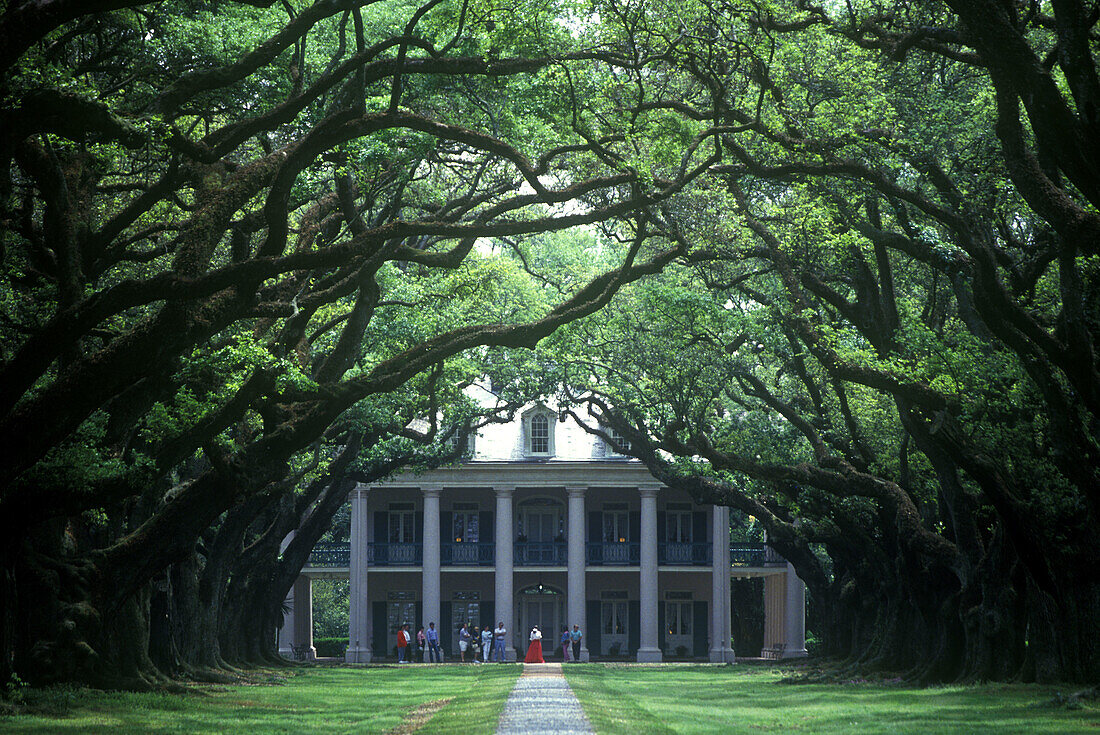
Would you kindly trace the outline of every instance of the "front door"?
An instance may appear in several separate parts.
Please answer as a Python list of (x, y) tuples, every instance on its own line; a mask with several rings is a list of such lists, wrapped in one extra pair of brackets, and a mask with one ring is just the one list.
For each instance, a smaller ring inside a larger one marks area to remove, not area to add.
[(526, 655), (531, 629), (537, 625), (543, 635), (543, 646), (544, 656), (549, 656), (556, 648), (560, 635), (563, 617), (562, 605), (563, 595), (557, 593), (539, 594), (520, 594), (515, 641), (521, 659)]
[(626, 601), (603, 601), (601, 605), (601, 654), (608, 656), (623, 656), (628, 654), (628, 625), (627, 610), (628, 606)]

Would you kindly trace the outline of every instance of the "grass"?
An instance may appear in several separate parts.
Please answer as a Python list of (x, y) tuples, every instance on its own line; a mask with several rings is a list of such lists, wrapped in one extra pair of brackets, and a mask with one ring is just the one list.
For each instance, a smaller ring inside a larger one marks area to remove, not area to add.
[(888, 733), (892, 735), (981, 732), (1043, 734), (1100, 733), (1100, 707), (1090, 704), (1076, 711), (1047, 705), (1057, 688), (1026, 685), (953, 686), (921, 689), (885, 684), (784, 685), (777, 682), (785, 675), (779, 668), (741, 665), (735, 667), (678, 665), (655, 667), (580, 665), (566, 667), (566, 677), (599, 735), (642, 735), (758, 733), (797, 731), (816, 734), (845, 733)]
[(255, 735), (280, 733), (309, 734), (411, 732), (401, 724), (413, 725), (418, 709), (430, 702), (449, 700), (416, 734), (461, 732), (465, 735), (489, 734), (495, 732), (505, 700), (521, 670), (515, 665), (476, 666), (331, 668), (315, 667), (271, 677), (282, 685), (256, 686), (202, 687), (208, 696), (111, 692), (71, 689), (31, 689), (23, 693), (28, 713), (0, 717), (0, 733), (111, 733), (215, 733), (240, 732)]

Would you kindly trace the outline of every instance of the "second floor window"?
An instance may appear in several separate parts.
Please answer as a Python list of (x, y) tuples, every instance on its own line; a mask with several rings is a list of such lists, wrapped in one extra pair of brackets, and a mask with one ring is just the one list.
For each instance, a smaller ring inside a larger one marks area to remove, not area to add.
[(534, 454), (549, 454), (549, 422), (547, 416), (538, 414), (532, 417), (530, 424), (531, 452)]

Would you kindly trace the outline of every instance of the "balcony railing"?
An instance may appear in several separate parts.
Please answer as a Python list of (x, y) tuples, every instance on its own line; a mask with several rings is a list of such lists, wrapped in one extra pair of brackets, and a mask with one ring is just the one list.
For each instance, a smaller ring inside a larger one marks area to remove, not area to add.
[(441, 545), (441, 566), (493, 566), (495, 562), (495, 543), (466, 543), (448, 542)]
[(711, 544), (704, 542), (663, 542), (658, 544), (658, 563), (662, 565), (695, 566), (705, 566), (710, 565), (712, 557)]
[(533, 542), (517, 541), (514, 545), (514, 566), (565, 566), (567, 558), (566, 542)]
[(786, 561), (770, 547), (762, 543), (748, 543), (744, 544), (730, 545), (731, 566), (759, 567), (785, 565)]
[(314, 567), (348, 567), (350, 563), (350, 543), (336, 543), (332, 544), (316, 544), (310, 554), (306, 565)]
[(600, 566), (629, 565), (636, 566), (640, 564), (640, 544), (635, 542), (598, 542), (586, 544), (587, 564)]
[[(514, 546), (514, 566), (564, 566), (568, 557), (565, 542), (516, 542)], [(598, 542), (586, 544), (587, 564), (599, 566), (637, 566), (640, 562), (640, 543)], [(422, 545), (418, 543), (370, 543), (368, 547), (368, 564), (374, 566), (422, 566)], [(493, 566), (495, 562), (495, 544), (490, 543), (443, 543), (441, 549), (441, 564), (445, 566)], [(711, 545), (707, 543), (661, 543), (658, 547), (658, 562), (663, 565), (706, 566), (711, 563)], [(730, 545), (731, 565), (739, 567), (783, 566), (787, 563), (777, 552), (761, 542)], [(316, 568), (337, 568), (350, 566), (350, 543), (316, 544), (306, 565)]]

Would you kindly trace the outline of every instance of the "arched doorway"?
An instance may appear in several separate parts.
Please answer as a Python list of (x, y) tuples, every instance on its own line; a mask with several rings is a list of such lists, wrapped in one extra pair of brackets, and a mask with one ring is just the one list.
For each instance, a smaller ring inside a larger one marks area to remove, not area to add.
[(544, 654), (549, 655), (557, 644), (564, 618), (563, 604), (565, 596), (560, 589), (539, 583), (522, 589), (516, 594), (517, 606), (516, 617), (517, 623), (516, 634), (514, 639), (521, 659), (526, 652), (529, 634), (533, 626), (538, 625), (544, 636), (543, 641)]

